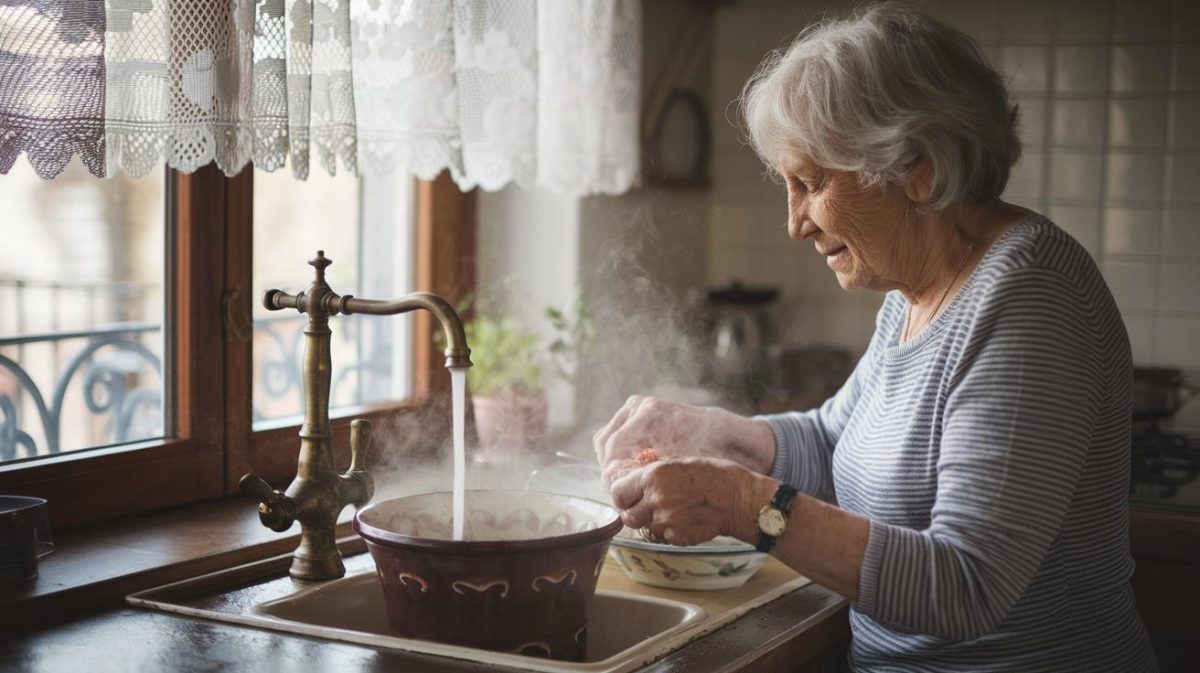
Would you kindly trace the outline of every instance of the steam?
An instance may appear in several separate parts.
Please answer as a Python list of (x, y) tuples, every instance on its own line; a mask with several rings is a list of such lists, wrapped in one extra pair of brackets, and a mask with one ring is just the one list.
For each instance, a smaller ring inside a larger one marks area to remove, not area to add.
[(644, 207), (626, 226), (626, 232), (601, 247), (600, 261), (584, 283), (595, 326), (596, 338), (577, 375), (576, 413), (580, 425), (596, 429), (604, 425), (631, 394), (650, 394), (682, 402), (715, 403), (722, 396), (705, 386), (709, 364), (705, 345), (704, 309), (697, 294), (681, 294), (661, 281), (650, 269), (655, 251), (666, 250), (670, 243), (663, 241)]
[[(578, 275), (594, 334), (585, 352), (579, 352), (569, 386), (573, 393), (572, 420), (566, 427), (552, 428), (552, 438), (537, 449), (503, 462), (480, 462), (478, 447), (469, 445), (475, 433), (468, 431), (467, 488), (525, 488), (532, 472), (564, 461), (557, 453), (566, 453), (594, 466), (593, 436), (632, 394), (649, 394), (695, 404), (738, 404), (707, 384), (710, 366), (702, 291), (679, 289), (704, 281), (665, 283), (680, 264), (703, 264), (685, 244), (698, 233), (693, 223), (673, 212), (663, 219), (684, 224), (684, 231), (672, 232), (655, 221), (648, 206), (622, 199), (602, 201), (616, 211), (604, 219), (621, 224), (584, 261)], [(377, 500), (451, 489), (453, 470), (449, 426), (449, 394), (423, 414), (405, 413), (376, 436), (381, 460), (376, 468)], [(542, 314), (547, 303), (534, 300), (523, 277), (507, 276), (476, 292), (476, 309), (518, 315), (543, 335), (548, 332)], [(571, 471), (580, 482), (574, 494), (595, 497), (598, 469), (590, 479), (579, 469)], [(556, 305), (572, 322), (579, 319), (570, 306)], [(430, 447), (429, 436), (446, 437), (445, 443)]]

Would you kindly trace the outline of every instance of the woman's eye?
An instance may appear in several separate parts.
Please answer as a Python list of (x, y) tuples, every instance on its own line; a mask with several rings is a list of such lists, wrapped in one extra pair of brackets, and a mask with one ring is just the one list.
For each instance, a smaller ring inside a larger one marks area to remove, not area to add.
[(806, 193), (814, 193), (820, 188), (821, 184), (818, 180), (813, 180), (796, 177), (789, 178), (797, 190), (801, 190)]

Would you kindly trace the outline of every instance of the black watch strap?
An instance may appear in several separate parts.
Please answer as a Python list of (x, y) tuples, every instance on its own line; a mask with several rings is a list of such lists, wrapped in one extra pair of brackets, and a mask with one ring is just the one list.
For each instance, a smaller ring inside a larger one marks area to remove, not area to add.
[(785, 516), (789, 513), (791, 505), (798, 490), (787, 483), (781, 483), (774, 495), (771, 504), (771, 506), (783, 512)]
[[(769, 506), (780, 511), (786, 519), (798, 490), (786, 483), (781, 483), (770, 502)], [(755, 548), (757, 552), (769, 553), (776, 543), (776, 538), (760, 530), (760, 533)]]

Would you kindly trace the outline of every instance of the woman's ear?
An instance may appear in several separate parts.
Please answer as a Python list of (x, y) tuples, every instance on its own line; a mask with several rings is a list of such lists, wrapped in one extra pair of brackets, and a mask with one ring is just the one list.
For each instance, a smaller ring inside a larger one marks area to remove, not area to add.
[(904, 186), (905, 194), (910, 201), (918, 205), (927, 203), (932, 192), (933, 172), (932, 162), (926, 156), (922, 156), (912, 167), (907, 174)]

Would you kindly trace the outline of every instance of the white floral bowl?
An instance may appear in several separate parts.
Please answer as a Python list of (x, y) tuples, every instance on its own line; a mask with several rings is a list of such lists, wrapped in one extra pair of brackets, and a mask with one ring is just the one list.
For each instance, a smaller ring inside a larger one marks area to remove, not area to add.
[(644, 584), (671, 589), (694, 590), (715, 590), (741, 586), (759, 570), (768, 555), (755, 551), (753, 546), (730, 537), (719, 537), (699, 545), (685, 547), (654, 543), (643, 540), (637, 532), (625, 528), (613, 539), (609, 549), (609, 555), (631, 579)]

